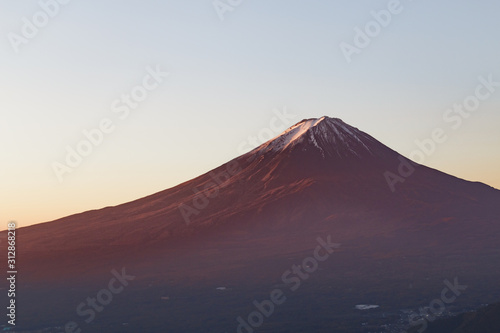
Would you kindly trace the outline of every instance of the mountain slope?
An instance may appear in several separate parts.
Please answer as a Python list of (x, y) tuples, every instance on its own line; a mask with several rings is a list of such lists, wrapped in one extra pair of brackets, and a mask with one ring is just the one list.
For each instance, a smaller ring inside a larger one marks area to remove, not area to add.
[[(244, 230), (264, 228), (295, 228), (300, 232), (324, 221), (340, 227), (334, 231), (347, 239), (393, 234), (404, 230), (418, 233), (433, 228), (441, 233), (459, 225), (464, 231), (463, 237), (456, 240), (472, 248), (476, 247), (472, 235), (479, 233), (483, 239), (482, 247), (495, 245), (497, 234), (488, 229), (498, 230), (497, 216), (500, 192), (482, 184), (464, 181), (423, 166), (415, 165), (415, 172), (392, 194), (383, 175), (388, 170), (397, 170), (400, 156), (367, 134), (334, 118), (323, 118), (303, 120), (272, 140), (212, 171), (175, 187), (129, 203), (74, 215), (59, 220), (22, 229), (24, 245), (20, 250), (26, 258), (40, 258), (44, 256), (50, 261), (60, 253), (92, 251), (97, 248), (106, 248), (109, 255), (140, 244), (152, 246), (163, 245), (202, 233), (217, 233), (219, 229), (237, 228)], [(469, 219), (478, 220), (473, 227)], [(354, 225), (348, 220), (358, 220)]]

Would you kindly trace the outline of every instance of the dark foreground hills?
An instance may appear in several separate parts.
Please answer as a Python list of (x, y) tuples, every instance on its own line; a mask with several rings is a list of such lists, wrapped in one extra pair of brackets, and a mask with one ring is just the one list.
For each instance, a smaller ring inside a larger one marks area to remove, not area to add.
[[(467, 312), (450, 318), (444, 318), (440, 319), (435, 322), (428, 325), (427, 333), (495, 333), (500, 332), (500, 303), (496, 303), (479, 309), (476, 311)], [(415, 327), (414, 329), (409, 331), (409, 333), (418, 332), (420, 328)]]
[(17, 234), (18, 264), (21, 268), (18, 278), (19, 327), (27, 330), (46, 329), (50, 332), (263, 332), (400, 332), (412, 323), (426, 318), (420, 309), (432, 308), (440, 317), (499, 301), (500, 255), (500, 191), (484, 184), (466, 181), (410, 161), (367, 134), (335, 118), (305, 119), (250, 152), (196, 178), (169, 189), (122, 205), (81, 213), (50, 222), (19, 229)]

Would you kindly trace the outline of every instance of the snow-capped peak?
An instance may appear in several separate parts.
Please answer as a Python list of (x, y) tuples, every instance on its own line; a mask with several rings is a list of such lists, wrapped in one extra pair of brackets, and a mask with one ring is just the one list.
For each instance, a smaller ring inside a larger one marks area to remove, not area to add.
[(272, 150), (279, 150), (284, 149), (298, 140), (301, 140), (301, 137), (309, 130), (315, 126), (322, 121), (326, 117), (320, 117), (322, 118), (305, 119), (298, 123), (292, 126), (286, 130), (281, 134), (275, 138), (270, 140), (270, 142), (273, 142)]
[[(373, 154), (369, 147), (376, 141), (372, 137), (361, 131), (345, 123), (341, 119), (324, 116), (320, 118), (305, 119), (292, 126), (276, 137), (265, 143), (256, 149), (261, 152), (274, 151), (274, 152), (294, 149), (300, 145), (301, 150), (306, 150), (308, 146), (312, 146), (320, 152), (324, 159), (326, 155), (342, 157), (352, 155), (359, 156), (366, 153)], [(301, 144), (306, 142), (306, 146)]]

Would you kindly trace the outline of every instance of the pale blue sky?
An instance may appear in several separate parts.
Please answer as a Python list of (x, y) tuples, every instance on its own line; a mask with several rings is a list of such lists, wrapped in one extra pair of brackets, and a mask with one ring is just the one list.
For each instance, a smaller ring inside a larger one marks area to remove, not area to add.
[[(72, 1), (61, 8), (36, 35), (15, 52), (8, 38), (9, 31), (22, 36), (23, 17), (30, 18), (42, 9), (37, 1), (4, 1), (0, 2), (0, 118), (0, 138), (2, 142), (0, 173), (2, 188), (0, 196), (2, 221), (17, 220), (21, 226), (50, 220), (86, 210), (122, 203), (165, 189), (192, 178), (237, 156), (239, 144), (268, 126), (276, 109), (285, 109), (298, 116), (289, 125), (302, 119), (326, 115), (340, 118), (407, 156), (416, 148), (414, 141), (428, 138), (435, 127), (442, 127), (449, 137), (423, 163), (462, 178), (481, 181), (500, 188), (499, 123), (500, 87), (455, 131), (442, 118), (446, 109), (474, 93), (480, 75), (500, 81), (499, 2), (401, 0), (401, 11), (348, 64), (339, 47), (341, 42), (353, 43), (355, 26), (362, 28), (372, 19), (370, 12), (385, 9), (390, 1), (300, 1), (296, 0), (256, 1), (244, 0), (220, 20), (210, 0), (140, 1)], [(115, 130), (60, 183), (50, 165), (55, 161), (64, 162), (67, 145), (74, 147), (83, 137), (82, 130), (95, 128), (104, 117), (114, 120)], [(158, 66), (171, 75), (122, 121), (111, 110), (111, 103), (141, 83), (147, 68)]]

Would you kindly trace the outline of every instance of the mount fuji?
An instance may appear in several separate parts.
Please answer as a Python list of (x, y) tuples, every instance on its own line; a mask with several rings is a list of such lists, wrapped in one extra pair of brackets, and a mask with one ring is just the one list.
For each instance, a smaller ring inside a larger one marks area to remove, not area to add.
[[(23, 268), (20, 298), (26, 306), (25, 320), (32, 326), (56, 327), (63, 320), (75, 317), (75, 306), (93, 288), (101, 288), (111, 269), (125, 267), (136, 279), (125, 292), (118, 312), (108, 308), (93, 324), (95, 329), (110, 332), (154, 332), (167, 327), (173, 332), (212, 332), (235, 331), (238, 323), (235, 319), (254, 310), (251, 300), (265, 297), (280, 281), (283, 272), (312, 253), (318, 237), (329, 238), (342, 246), (295, 292), (287, 294), (287, 302), (259, 327), (262, 332), (298, 332), (302, 330), (318, 332), (368, 332), (399, 318), (400, 309), (421, 306), (438, 297), (444, 280), (459, 277), (469, 288), (453, 305), (458, 308), (492, 302), (500, 297), (498, 285), (500, 250), (500, 191), (482, 183), (467, 181), (410, 161), (371, 136), (337, 118), (323, 117), (303, 120), (262, 145), (200, 176), (171, 188), (125, 204), (82, 213), (18, 230), (18, 256)], [(402, 165), (412, 173), (391, 192), (386, 172), (397, 170)], [(379, 304), (368, 319), (354, 309), (355, 304)]]

